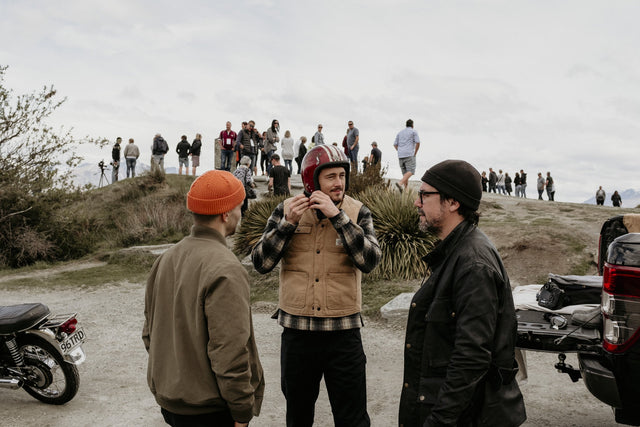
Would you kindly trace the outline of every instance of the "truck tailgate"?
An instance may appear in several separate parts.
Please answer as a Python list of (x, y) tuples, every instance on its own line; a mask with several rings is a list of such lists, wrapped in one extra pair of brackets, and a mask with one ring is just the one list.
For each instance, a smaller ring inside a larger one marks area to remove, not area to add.
[[(544, 317), (546, 313), (542, 311), (528, 310), (516, 310), (516, 316), (518, 321), (516, 346), (520, 348), (539, 351), (560, 352), (575, 352), (580, 349), (585, 350), (592, 346), (601, 347), (601, 336), (599, 330), (586, 328), (568, 323), (566, 327), (559, 329), (555, 329), (548, 320)], [(569, 323), (570, 315), (564, 315)]]

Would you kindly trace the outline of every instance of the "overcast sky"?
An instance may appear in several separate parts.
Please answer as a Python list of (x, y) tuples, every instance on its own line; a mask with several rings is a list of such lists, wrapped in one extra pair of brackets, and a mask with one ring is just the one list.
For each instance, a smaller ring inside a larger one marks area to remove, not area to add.
[[(513, 174), (523, 168), (529, 175), (528, 197), (535, 195), (535, 173), (550, 171), (556, 182), (556, 200), (580, 202), (592, 197), (600, 184), (608, 191), (640, 188), (639, 157), (640, 113), (640, 2), (611, 0), (381, 1), (276, 1), (264, 0), (204, 1), (66, 0), (61, 2), (0, 0), (0, 64), (9, 65), (4, 83), (19, 93), (53, 84), (68, 101), (54, 116), (55, 124), (73, 127), (75, 136), (135, 139), (147, 164), (153, 135), (160, 131), (172, 148), (164, 164), (178, 166), (174, 148), (183, 133), (191, 140), (198, 131), (203, 137), (202, 170), (213, 168), (213, 141), (229, 119), (237, 132), (242, 120), (255, 119), (259, 130), (266, 130), (274, 117), (298, 139), (303, 134), (310, 139), (320, 121), (324, 126), (325, 140), (341, 142), (350, 119), (360, 131), (361, 156), (369, 152), (371, 141), (378, 141), (391, 177), (401, 177), (392, 140), (411, 117), (422, 141), (418, 159), (417, 178), (431, 165), (448, 158), (466, 159), (481, 171), (493, 167)], [(110, 146), (101, 151), (81, 149), (88, 161), (109, 160)]]

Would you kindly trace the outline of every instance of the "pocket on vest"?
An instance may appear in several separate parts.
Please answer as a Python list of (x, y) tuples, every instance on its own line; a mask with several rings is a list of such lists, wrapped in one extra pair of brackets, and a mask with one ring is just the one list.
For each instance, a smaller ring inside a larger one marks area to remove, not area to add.
[(326, 288), (327, 298), (327, 308), (331, 310), (337, 310), (354, 307), (357, 303), (357, 282), (355, 273), (349, 272), (343, 273), (328, 273), (327, 276)]
[(282, 292), (282, 286), (281, 289), (280, 297), (282, 300), (282, 305), (300, 309), (304, 308), (306, 300), (308, 277), (308, 273), (301, 271), (293, 271), (287, 270), (285, 276), (288, 283), (286, 285), (286, 291)]
[(312, 227), (308, 225), (299, 225), (296, 229), (290, 241), (290, 249), (297, 251), (306, 252), (313, 250), (314, 246), (314, 237), (312, 231)]

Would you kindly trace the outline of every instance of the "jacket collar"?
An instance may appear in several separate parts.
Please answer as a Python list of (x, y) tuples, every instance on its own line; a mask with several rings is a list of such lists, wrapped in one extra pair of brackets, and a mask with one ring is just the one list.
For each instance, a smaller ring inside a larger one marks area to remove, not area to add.
[(191, 229), (191, 236), (196, 238), (200, 238), (214, 240), (220, 242), (226, 246), (227, 244), (225, 237), (220, 233), (216, 230), (205, 226), (199, 225), (193, 225)]
[(463, 221), (457, 225), (451, 233), (443, 240), (438, 243), (437, 244), (434, 249), (422, 258), (425, 263), (432, 269), (438, 266), (454, 251), (463, 238), (477, 227), (467, 221)]

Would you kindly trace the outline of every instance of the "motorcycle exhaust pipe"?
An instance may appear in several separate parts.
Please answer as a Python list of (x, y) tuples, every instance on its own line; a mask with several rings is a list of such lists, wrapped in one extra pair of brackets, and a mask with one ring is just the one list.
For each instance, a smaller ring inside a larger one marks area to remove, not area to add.
[(21, 387), (23, 383), (22, 380), (14, 378), (4, 379), (5, 378), (1, 379), (0, 380), (0, 388), (17, 389)]

